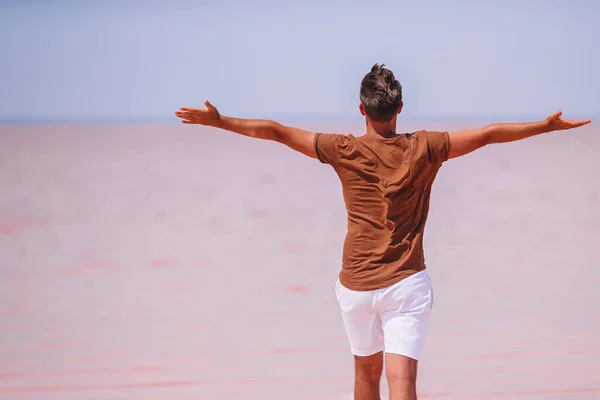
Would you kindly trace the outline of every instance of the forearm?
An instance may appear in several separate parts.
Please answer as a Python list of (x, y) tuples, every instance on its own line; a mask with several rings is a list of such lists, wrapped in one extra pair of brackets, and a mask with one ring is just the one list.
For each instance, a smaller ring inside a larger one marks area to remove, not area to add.
[(516, 141), (551, 131), (571, 129), (590, 124), (590, 120), (577, 121), (561, 118), (562, 112), (559, 111), (551, 115), (544, 120), (539, 122), (525, 123), (508, 123), (492, 124), (480, 129), (474, 129), (458, 131), (449, 133), (450, 149), (449, 147), (448, 158), (455, 158), (469, 153), (488, 144), (511, 142)]
[(256, 119), (245, 119), (221, 116), (219, 121), (214, 127), (237, 133), (246, 136), (259, 139), (270, 140), (278, 140), (278, 134), (276, 129), (279, 124), (273, 121)]
[(314, 133), (297, 128), (286, 126), (271, 120), (244, 119), (220, 116), (219, 120), (212, 126), (237, 133), (246, 136), (254, 138), (275, 141), (285, 145), (312, 158), (317, 158), (314, 142)]
[(233, 118), (221, 115), (218, 111), (209, 101), (205, 101), (206, 108), (202, 109), (198, 108), (183, 107), (174, 113), (181, 118), (184, 124), (196, 124), (213, 127), (237, 133), (248, 137), (279, 142), (295, 150), (312, 158), (317, 158), (315, 143), (315, 133), (301, 129), (283, 125), (270, 120)]
[(502, 123), (489, 125), (483, 129), (486, 144), (501, 143), (516, 141), (540, 134), (550, 132), (548, 125), (544, 120), (540, 122), (522, 123)]

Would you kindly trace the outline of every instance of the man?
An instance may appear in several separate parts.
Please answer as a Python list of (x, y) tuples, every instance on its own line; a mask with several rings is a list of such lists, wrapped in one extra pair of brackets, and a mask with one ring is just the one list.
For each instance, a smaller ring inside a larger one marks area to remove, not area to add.
[(344, 245), (342, 266), (336, 288), (345, 328), (355, 360), (355, 378), (354, 399), (359, 400), (380, 400), (379, 390), (384, 355), (391, 400), (416, 400), (417, 364), (433, 302), (431, 283), (426, 271), (423, 249), (423, 234), (428, 212), (431, 187), (438, 170), (446, 160), (464, 155), (489, 144), (515, 141), (543, 133), (580, 127), (591, 122), (562, 119), (560, 111), (539, 122), (489, 125), (483, 128), (451, 132), (420, 131), (409, 134), (396, 133), (397, 116), (402, 110), (402, 88), (392, 72), (383, 65), (375, 64), (361, 82), (359, 110), (366, 120), (366, 134), (362, 136), (314, 133), (266, 120), (249, 120), (222, 116), (207, 100), (204, 109), (182, 107), (176, 114), (186, 124), (199, 124), (223, 129), (254, 138), (277, 141), (301, 153), (331, 165), (341, 180), (348, 217), (348, 230)]

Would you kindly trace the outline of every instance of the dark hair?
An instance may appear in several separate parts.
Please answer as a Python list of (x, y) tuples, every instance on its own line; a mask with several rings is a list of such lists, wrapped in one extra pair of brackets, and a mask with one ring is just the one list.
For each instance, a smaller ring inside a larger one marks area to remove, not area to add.
[(398, 80), (396, 80), (393, 72), (385, 67), (385, 64), (375, 64), (369, 73), (365, 75), (361, 83), (360, 92), (360, 99), (366, 114), (371, 120), (378, 121), (387, 121), (393, 118), (397, 113), (402, 101), (402, 87)]

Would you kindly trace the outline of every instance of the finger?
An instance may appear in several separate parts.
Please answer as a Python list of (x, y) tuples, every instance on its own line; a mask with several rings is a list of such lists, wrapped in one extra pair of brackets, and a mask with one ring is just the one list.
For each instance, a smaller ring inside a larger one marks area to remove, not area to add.
[(191, 119), (191, 115), (182, 113), (176, 113), (175, 115), (180, 118), (185, 119)]
[(184, 124), (195, 124), (196, 122), (189, 120), (183, 119), (185, 120), (180, 121)]
[(205, 100), (205, 106), (211, 111), (216, 111), (216, 108), (207, 100)]
[(591, 123), (591, 120), (584, 120), (574, 121), (576, 120), (563, 119), (563, 121), (567, 124), (571, 125), (576, 126), (576, 127), (585, 125)]
[(179, 112), (175, 115), (189, 119), (191, 119), (199, 116), (202, 115), (203, 112), (206, 112), (206, 110), (198, 110), (200, 111), (193, 112), (187, 111)]
[(557, 111), (549, 116), (548, 119), (551, 121), (553, 121), (561, 117), (562, 115), (562, 111)]
[(184, 111), (193, 112), (201, 110), (198, 108), (186, 107), (182, 107), (181, 106), (180, 111)]
[(587, 124), (591, 123), (591, 120), (584, 120), (582, 121), (577, 121), (575, 122), (578, 127), (581, 126), (587, 125)]

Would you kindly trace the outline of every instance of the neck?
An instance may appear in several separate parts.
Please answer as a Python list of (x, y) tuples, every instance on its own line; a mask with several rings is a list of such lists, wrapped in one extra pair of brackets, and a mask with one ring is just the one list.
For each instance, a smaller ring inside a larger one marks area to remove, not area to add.
[(396, 135), (396, 122), (397, 118), (395, 116), (392, 120), (386, 121), (372, 121), (366, 118), (366, 125), (367, 135), (377, 135), (383, 137), (392, 137)]

